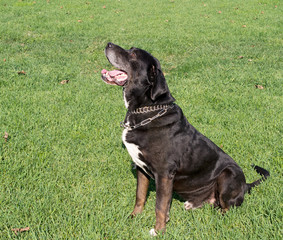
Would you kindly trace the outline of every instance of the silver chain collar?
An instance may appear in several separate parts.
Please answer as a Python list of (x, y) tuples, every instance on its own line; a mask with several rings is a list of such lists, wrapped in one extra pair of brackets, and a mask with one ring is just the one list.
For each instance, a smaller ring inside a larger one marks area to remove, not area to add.
[(155, 105), (151, 106), (147, 106), (135, 109), (135, 110), (130, 113), (135, 114), (139, 114), (151, 112), (159, 110), (163, 110), (164, 108), (164, 110), (168, 109), (171, 105)]
[(173, 108), (174, 107), (174, 103), (173, 103), (169, 105), (160, 105), (145, 107), (136, 109), (130, 113), (133, 114), (139, 114), (146, 113), (159, 110), (162, 109), (157, 114), (150, 118), (148, 118), (135, 125), (131, 126), (128, 122), (129, 116), (127, 118), (127, 122), (124, 122), (126, 121), (120, 123), (120, 127), (130, 130), (131, 130), (144, 126), (148, 124), (157, 118), (158, 118), (164, 115), (168, 110)]

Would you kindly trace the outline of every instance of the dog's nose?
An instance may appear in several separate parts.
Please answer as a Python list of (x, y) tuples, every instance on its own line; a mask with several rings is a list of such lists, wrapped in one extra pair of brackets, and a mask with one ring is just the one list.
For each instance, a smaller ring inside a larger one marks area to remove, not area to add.
[(108, 49), (109, 48), (113, 47), (113, 43), (109, 42), (107, 45)]

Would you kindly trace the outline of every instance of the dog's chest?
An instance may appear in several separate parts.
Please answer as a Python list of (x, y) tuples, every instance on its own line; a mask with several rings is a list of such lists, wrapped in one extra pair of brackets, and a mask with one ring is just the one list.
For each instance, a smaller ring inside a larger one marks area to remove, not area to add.
[(133, 162), (138, 166), (144, 170), (146, 173), (147, 171), (147, 165), (141, 160), (140, 156), (142, 156), (142, 153), (137, 145), (132, 143), (127, 142), (126, 137), (128, 133), (128, 130), (126, 129), (123, 130), (122, 138), (123, 142), (126, 147), (128, 152), (132, 158)]

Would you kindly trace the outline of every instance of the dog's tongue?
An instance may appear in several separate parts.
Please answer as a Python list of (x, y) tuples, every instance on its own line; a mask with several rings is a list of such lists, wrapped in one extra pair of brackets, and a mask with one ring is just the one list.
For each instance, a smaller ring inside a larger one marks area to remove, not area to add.
[(124, 72), (117, 70), (112, 70), (114, 71), (110, 71), (108, 72), (111, 77), (114, 77), (121, 74), (124, 74)]
[(106, 71), (108, 70), (104, 69), (100, 72), (103, 74), (106, 74), (108, 72), (108, 73), (110, 77), (114, 77), (118, 75), (124, 74), (124, 72), (118, 70)]
[(101, 72), (101, 74), (106, 74), (108, 71), (105, 69), (104, 68)]

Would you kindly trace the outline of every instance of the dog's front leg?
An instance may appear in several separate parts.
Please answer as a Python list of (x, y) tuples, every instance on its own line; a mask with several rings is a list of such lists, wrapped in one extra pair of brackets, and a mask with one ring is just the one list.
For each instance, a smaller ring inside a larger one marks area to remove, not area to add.
[(155, 210), (156, 214), (156, 223), (155, 228), (150, 230), (150, 234), (153, 236), (157, 236), (157, 231), (162, 231), (162, 233), (165, 233), (166, 228), (166, 224), (169, 220), (169, 211), (172, 197), (173, 185), (173, 178), (158, 176), (155, 177), (156, 187), (156, 206)]
[(138, 166), (137, 169), (137, 182), (136, 197), (136, 201), (134, 209), (131, 215), (133, 217), (138, 214), (141, 213), (144, 207), (146, 201), (147, 193), (149, 185), (149, 178)]

